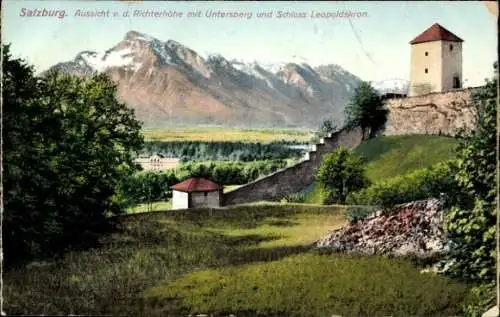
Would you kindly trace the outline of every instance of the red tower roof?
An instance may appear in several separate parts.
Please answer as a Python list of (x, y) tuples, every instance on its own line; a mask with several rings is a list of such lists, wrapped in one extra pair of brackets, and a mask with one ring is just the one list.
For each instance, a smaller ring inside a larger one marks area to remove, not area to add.
[(415, 44), (427, 42), (438, 41), (444, 41), (463, 42), (463, 40), (446, 29), (437, 23), (435, 23), (421, 34), (411, 41), (410, 44)]
[(216, 191), (222, 189), (223, 187), (207, 179), (203, 178), (190, 178), (186, 180), (171, 187), (174, 190), (186, 192), (205, 192)]

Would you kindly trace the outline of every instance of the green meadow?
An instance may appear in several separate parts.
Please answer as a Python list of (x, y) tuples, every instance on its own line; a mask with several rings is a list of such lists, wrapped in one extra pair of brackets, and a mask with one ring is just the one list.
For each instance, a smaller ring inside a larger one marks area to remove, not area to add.
[(168, 316), (185, 316), (196, 313), (218, 316), (233, 314), (237, 316), (330, 316), (334, 314), (373, 316), (450, 316), (459, 314), (461, 305), (467, 300), (467, 286), (443, 277), (419, 273), (421, 267), (409, 260), (324, 254), (312, 249), (312, 243), (332, 230), (346, 224), (344, 208), (337, 206), (326, 206), (271, 204), (256, 204), (225, 209), (172, 211), (135, 214), (113, 218), (119, 229), (115, 232), (103, 237), (100, 245), (88, 251), (73, 251), (60, 259), (37, 263), (4, 273), (4, 309), (11, 314), (74, 314)]

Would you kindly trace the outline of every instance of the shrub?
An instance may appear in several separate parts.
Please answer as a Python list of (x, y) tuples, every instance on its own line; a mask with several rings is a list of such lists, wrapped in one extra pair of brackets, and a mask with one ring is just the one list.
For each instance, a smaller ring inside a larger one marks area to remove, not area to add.
[(349, 150), (342, 146), (333, 152), (325, 156), (322, 164), (317, 171), (316, 180), (318, 184), (324, 191), (324, 203), (328, 204), (335, 203), (344, 204), (348, 193), (364, 188), (368, 184), (368, 180), (364, 175), (363, 160), (361, 157), (354, 154)]
[(385, 181), (380, 181), (360, 191), (354, 192), (349, 195), (346, 201), (348, 205), (356, 205), (379, 206), (383, 208), (388, 208), (395, 205), (412, 201), (430, 198), (436, 198), (449, 199), (445, 194), (449, 189), (457, 186), (454, 177), (455, 166), (451, 160), (447, 162), (440, 163), (430, 168), (422, 169), (414, 171), (402, 176), (395, 177)]

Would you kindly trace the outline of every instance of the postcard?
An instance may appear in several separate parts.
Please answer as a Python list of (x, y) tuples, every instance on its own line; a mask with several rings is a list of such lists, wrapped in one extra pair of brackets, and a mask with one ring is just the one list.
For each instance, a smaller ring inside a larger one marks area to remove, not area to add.
[(414, 2), (324, 1), (32, 1), (8, 0), (2, 2), (2, 212), (3, 314), (189, 316), (478, 316), (498, 313), (497, 286), (498, 234), (497, 90), (498, 82), (498, 3), (493, 1)]

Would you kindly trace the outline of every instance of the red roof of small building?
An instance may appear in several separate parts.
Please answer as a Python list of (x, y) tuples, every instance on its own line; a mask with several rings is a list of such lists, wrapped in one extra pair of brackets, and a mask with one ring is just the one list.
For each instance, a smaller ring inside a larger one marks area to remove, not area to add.
[(463, 42), (463, 40), (446, 29), (439, 24), (435, 23), (430, 27), (410, 42), (410, 44), (415, 44), (434, 41), (446, 41), (459, 42)]
[(223, 187), (207, 179), (203, 178), (190, 178), (186, 180), (171, 187), (174, 190), (186, 192), (205, 192), (216, 191), (222, 189)]

